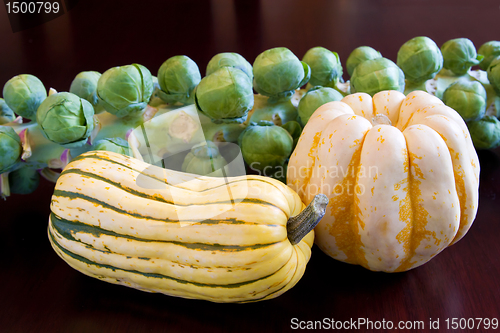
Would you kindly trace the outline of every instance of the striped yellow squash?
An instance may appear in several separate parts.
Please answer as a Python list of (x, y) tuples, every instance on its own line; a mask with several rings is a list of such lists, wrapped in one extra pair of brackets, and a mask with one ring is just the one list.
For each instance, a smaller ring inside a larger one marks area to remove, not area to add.
[(126, 156), (104, 151), (93, 151), (81, 155), (68, 164), (57, 181), (52, 200), (48, 231), (51, 244), (56, 253), (76, 270), (101, 280), (150, 292), (157, 292), (179, 297), (201, 299), (216, 302), (246, 302), (270, 299), (280, 295), (295, 285), (303, 274), (311, 253), (314, 236), (313, 228), (324, 212), (327, 202), (326, 197), (319, 197), (316, 203), (306, 208), (296, 193), (280, 182), (262, 176), (246, 176), (230, 178), (218, 178), (202, 177), (160, 168)]
[(325, 216), (316, 228), (316, 242), (321, 249), (334, 258), (349, 263), (361, 265), (370, 270), (391, 272), (408, 270), (425, 263), (449, 245), (458, 241), (469, 229), (476, 215), (478, 204), (479, 164), (467, 127), (458, 113), (445, 105), (437, 98), (422, 91), (414, 91), (406, 96), (396, 91), (383, 91), (373, 96), (363, 93), (349, 95), (341, 101), (327, 103), (316, 110), (305, 127), (289, 163), (286, 183), (299, 194), (306, 204), (319, 192), (328, 196), (329, 202)]

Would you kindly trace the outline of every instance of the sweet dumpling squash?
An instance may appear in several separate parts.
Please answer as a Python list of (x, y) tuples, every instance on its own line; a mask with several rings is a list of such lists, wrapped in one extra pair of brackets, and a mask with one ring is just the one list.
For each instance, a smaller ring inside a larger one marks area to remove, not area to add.
[(396, 91), (383, 91), (373, 96), (363, 93), (350, 94), (341, 101), (327, 103), (316, 110), (305, 127), (290, 160), (287, 172), (287, 183), (307, 204), (318, 192), (328, 196), (329, 202), (325, 216), (315, 229), (317, 245), (331, 257), (349, 263), (361, 265), (369, 270), (390, 272), (405, 271), (425, 263), (448, 246), (460, 240), (469, 229), (476, 215), (478, 204), (479, 162), (466, 125), (458, 113), (445, 105), (437, 98), (422, 91), (414, 91), (406, 96)]

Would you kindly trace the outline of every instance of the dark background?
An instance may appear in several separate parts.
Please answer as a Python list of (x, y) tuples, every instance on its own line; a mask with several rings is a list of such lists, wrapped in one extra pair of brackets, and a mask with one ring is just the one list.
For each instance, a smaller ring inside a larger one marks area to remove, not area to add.
[[(72, 269), (53, 252), (48, 241), (46, 230), (52, 184), (47, 181), (32, 195), (15, 195), (0, 203), (0, 251), (2, 255), (0, 293), (0, 330), (4, 332), (234, 332), (291, 331), (291, 320), (322, 320), (329, 317), (338, 320), (366, 318), (372, 321), (423, 321), (428, 331), (430, 318), (439, 319), (441, 332), (446, 329), (446, 318), (499, 318), (500, 290), (500, 208), (500, 149), (479, 152), (481, 167), (480, 204), (476, 220), (466, 237), (423, 266), (405, 273), (378, 273), (332, 260), (314, 246), (312, 258), (301, 281), (292, 289), (276, 299), (252, 304), (219, 304), (146, 293), (92, 279)], [(75, 75), (84, 70), (104, 71), (113, 66), (140, 63), (156, 75), (159, 67), (169, 57), (182, 54), (191, 57), (198, 65), (203, 75), (208, 62), (215, 53), (230, 51), (239, 53), (252, 63), (258, 54), (271, 47), (286, 46), (301, 58), (310, 47), (322, 46), (338, 53), (343, 64), (352, 50), (361, 45), (371, 46), (395, 62), (399, 46), (415, 36), (428, 36), (440, 46), (449, 39), (463, 37), (471, 39), (477, 48), (486, 41), (500, 40), (500, 2), (481, 0), (359, 0), (257, 1), (241, 0), (185, 1), (112, 1), (80, 0), (62, 15), (44, 24), (14, 33), (4, 6), (0, 8), (0, 86), (15, 75), (29, 73), (41, 79), (47, 88), (52, 87), (59, 91), (68, 90)]]

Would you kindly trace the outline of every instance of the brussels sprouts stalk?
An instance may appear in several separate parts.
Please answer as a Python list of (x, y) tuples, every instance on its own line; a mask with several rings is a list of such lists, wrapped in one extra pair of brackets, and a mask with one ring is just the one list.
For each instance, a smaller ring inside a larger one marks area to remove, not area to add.
[(294, 98), (282, 102), (272, 103), (270, 97), (258, 94), (254, 94), (254, 103), (252, 108), (248, 113), (244, 122), (240, 123), (215, 123), (207, 116), (200, 112), (198, 114), (206, 139), (215, 142), (230, 142), (237, 143), (238, 137), (251, 123), (255, 123), (261, 120), (265, 120), (273, 122), (276, 126), (281, 126), (290, 121), (296, 120), (298, 115), (297, 108), (298, 103), (306, 92), (306, 89), (295, 90)]
[(28, 134), (28, 128), (26, 128), (20, 132), (19, 135), (21, 139), (23, 152), (22, 153), (21, 158), (24, 162), (25, 161), (30, 158), (32, 154), (30, 140)]
[(168, 128), (168, 132), (170, 136), (174, 138), (180, 139), (187, 144), (192, 139), (194, 134), (195, 134), (199, 127), (195, 120), (189, 115), (185, 112), (181, 111), (173, 120)]
[[(71, 92), (58, 92), (52, 88), (46, 93), (42, 83), (33, 75), (22, 75), (15, 77), (6, 84), (3, 91), (5, 99), (0, 99), (0, 137), (3, 149), (0, 161), (1, 185), (1, 196), (5, 198), (12, 193), (27, 193), (38, 185), (36, 181), (29, 182), (22, 180), (32, 174), (34, 179), (40, 175), (51, 181), (56, 181), (59, 175), (58, 169), (63, 169), (72, 158), (92, 149), (105, 149), (116, 144), (118, 148), (130, 149), (127, 140), (133, 129), (141, 126), (157, 116), (160, 106), (164, 113), (180, 107), (175, 105), (159, 104), (157, 108), (148, 104), (152, 90), (151, 74), (142, 65), (134, 65), (115, 68), (106, 73), (99, 84), (100, 74), (96, 72), (84, 72), (79, 74), (72, 84)], [(96, 113), (95, 110), (102, 111), (103, 106), (108, 106), (110, 111)], [(126, 80), (131, 85), (122, 86), (120, 79)], [(13, 188), (20, 189), (20, 192), (12, 192)], [(139, 90), (134, 90), (132, 85), (136, 85)], [(23, 123), (23, 118), (32, 120)], [(130, 141), (134, 143), (133, 133)], [(135, 145), (137, 151), (138, 143), (137, 139)], [(102, 140), (99, 146), (95, 145)], [(102, 103), (97, 100), (103, 99)]]
[(132, 130), (128, 134), (127, 138), (130, 145), (130, 147), (132, 154), (133, 157), (142, 161), (144, 161), (140, 152), (138, 148), (139, 148), (140, 144), (139, 141)]
[[(19, 122), (11, 122), (2, 126), (12, 128), (19, 136), (21, 148), (20, 158), (9, 170), (5, 170), (2, 177), (3, 197), (10, 195), (7, 171), (14, 171), (21, 168), (29, 168), (40, 171), (41, 176), (55, 183), (59, 175), (58, 169), (62, 169), (75, 157), (91, 149), (95, 149), (97, 143), (101, 140), (112, 138), (120, 138), (128, 142), (131, 155), (137, 158), (142, 158), (140, 143), (132, 130), (140, 127), (154, 118), (179, 108), (179, 106), (171, 105), (162, 105), (162, 108), (156, 108), (149, 105), (141, 111), (129, 114), (123, 117), (119, 117), (108, 112), (103, 112), (91, 117), (95, 124), (85, 144), (79, 147), (65, 147), (48, 139), (40, 125), (34, 121), (22, 123), (22, 118), (18, 118)], [(249, 112), (245, 123), (214, 123), (212, 119), (199, 112), (197, 113), (206, 139), (217, 142), (231, 142), (236, 143), (240, 134), (249, 126), (251, 120), (269, 119), (275, 124), (284, 123), (297, 118), (297, 108), (289, 101), (283, 103), (271, 104), (267, 103), (268, 97), (262, 96), (257, 98), (260, 104)], [(168, 134), (183, 141), (189, 140), (189, 132), (194, 130), (193, 126), (184, 126), (189, 124), (193, 125), (190, 117), (174, 117), (177, 125), (171, 126)], [(176, 133), (177, 128), (172, 127), (183, 127), (189, 131)], [(157, 125), (163, 128), (170, 128), (160, 120)], [(50, 96), (57, 94), (55, 90), (51, 89)], [(173, 124), (169, 120), (169, 125)], [(255, 118), (252, 118), (255, 112)]]
[(60, 175), (60, 172), (59, 172), (48, 167), (41, 169), (40, 174), (43, 177), (47, 180), (54, 183), (56, 182)]
[[(82, 149), (86, 151), (97, 141), (107, 138), (121, 138), (125, 140), (127, 139), (127, 132), (154, 118), (159, 111), (159, 109), (148, 105), (142, 111), (130, 114), (123, 117), (119, 117), (108, 112), (103, 112), (94, 116), (96, 120), (96, 125), (91, 135), (90, 134), (88, 145)], [(72, 149), (73, 153), (84, 152), (80, 149)]]
[(500, 118), (500, 97), (498, 96), (494, 96), (492, 101), (488, 104), (485, 114), (485, 116), (493, 116), (499, 118)]
[(0, 195), (5, 201), (10, 195), (10, 190), (8, 178), (8, 172), (7, 172), (0, 174)]
[[(104, 112), (94, 116), (98, 124), (85, 145), (75, 148), (66, 148), (55, 142), (48, 140), (39, 125), (33, 121), (21, 124), (12, 122), (1, 126), (11, 127), (20, 137), (22, 145), (22, 151), (21, 160), (11, 169), (15, 170), (22, 165), (38, 169), (42, 169), (46, 167), (58, 169), (64, 167), (74, 157), (86, 151), (92, 149), (92, 143), (101, 139), (118, 137), (127, 140), (127, 132), (137, 127), (153, 118), (159, 110), (149, 106), (141, 112), (120, 118), (107, 112)], [(51, 176), (48, 178), (55, 178)]]
[(0, 123), (0, 125), (9, 126), (17, 125), (22, 124), (23, 124), (23, 118), (21, 116), (17, 116), (16, 118), (9, 122), (5, 123)]
[(254, 105), (251, 111), (253, 113), (249, 113), (246, 124), (255, 123), (261, 120), (272, 121), (276, 125), (280, 126), (289, 121), (296, 120), (298, 115), (297, 107), (293, 105), (291, 99), (277, 103), (273, 103), (271, 98), (269, 97), (258, 94), (254, 96)]
[[(350, 94), (350, 82), (348, 81), (346, 82), (340, 81), (332, 85), (325, 85), (322, 87), (326, 87), (334, 89), (338, 92), (344, 97)], [(307, 84), (304, 89), (299, 89), (304, 91), (303, 95), (304, 94), (311, 89), (318, 86), (313, 86), (312, 84), (308, 83)]]
[(335, 86), (331, 87), (333, 88), (344, 96), (344, 97), (350, 94), (350, 86), (349, 82), (337, 82)]
[[(441, 99), (443, 98), (443, 94), (446, 89), (451, 85), (457, 81), (463, 79), (471, 81), (477, 81), (481, 83), (485, 89), (487, 94), (487, 105), (489, 106), (494, 102), (497, 95), (492, 86), (488, 80), (486, 71), (480, 70), (471, 70), (463, 75), (457, 75), (450, 71), (446, 69), (442, 69), (434, 78), (426, 81), (425, 83), (425, 87), (420, 87), (421, 89), (430, 93)], [(405, 89), (405, 95), (407, 92)]]
[(47, 166), (50, 168), (57, 169), (61, 169), (65, 168), (67, 164), (71, 161), (72, 158), (69, 149), (65, 149), (62, 153), (60, 157), (56, 159), (52, 159), (48, 161)]
[(22, 158), (23, 162), (19, 162), (24, 165), (39, 169), (49, 166), (53, 160), (59, 160), (65, 149), (65, 148), (58, 144), (47, 139), (44, 135), (39, 125), (35, 122), (28, 122), (30, 123), (16, 124), (9, 125), (20, 135), (23, 149)]

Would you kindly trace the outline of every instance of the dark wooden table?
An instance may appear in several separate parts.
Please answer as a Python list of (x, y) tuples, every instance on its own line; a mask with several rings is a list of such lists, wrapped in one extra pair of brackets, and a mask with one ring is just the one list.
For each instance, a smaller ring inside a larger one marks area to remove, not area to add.
[[(53, 252), (48, 241), (46, 227), (53, 184), (43, 180), (39, 189), (31, 195), (15, 195), (0, 203), (1, 218), (0, 229), (1, 276), (0, 291), (0, 331), (5, 332), (242, 332), (289, 331), (310, 321), (357, 321), (360, 317), (376, 326), (384, 321), (408, 324), (423, 323), (425, 332), (431, 329), (430, 321), (439, 321), (441, 331), (446, 331), (447, 321), (474, 318), (477, 327), (478, 318), (500, 318), (500, 148), (492, 151), (479, 151), (481, 173), (479, 213), (467, 236), (423, 266), (408, 272), (394, 274), (378, 273), (335, 261), (314, 247), (312, 258), (301, 281), (291, 290), (274, 300), (245, 305), (219, 304), (146, 293), (92, 279), (72, 269)], [(112, 66), (139, 63), (149, 68), (155, 76), (163, 61), (174, 55), (185, 54), (197, 62), (203, 74), (210, 58), (217, 53), (227, 51), (237, 52), (252, 62), (259, 53), (271, 47), (284, 46), (290, 48), (300, 59), (310, 47), (322, 46), (338, 53), (343, 64), (354, 47), (370, 45), (395, 62), (398, 49), (406, 41), (416, 36), (429, 36), (439, 45), (452, 38), (467, 37), (478, 47), (486, 41), (500, 40), (500, 2), (487, 0), (353, 0), (263, 1), (235, 0), (191, 1), (112, 1), (80, 0), (66, 3), (64, 15), (39, 26), (13, 33), (4, 7), (0, 8), (0, 86), (16, 74), (29, 73), (38, 76), (46, 86), (67, 91), (74, 76), (82, 70), (104, 71)], [(357, 327), (364, 331), (368, 326)]]

